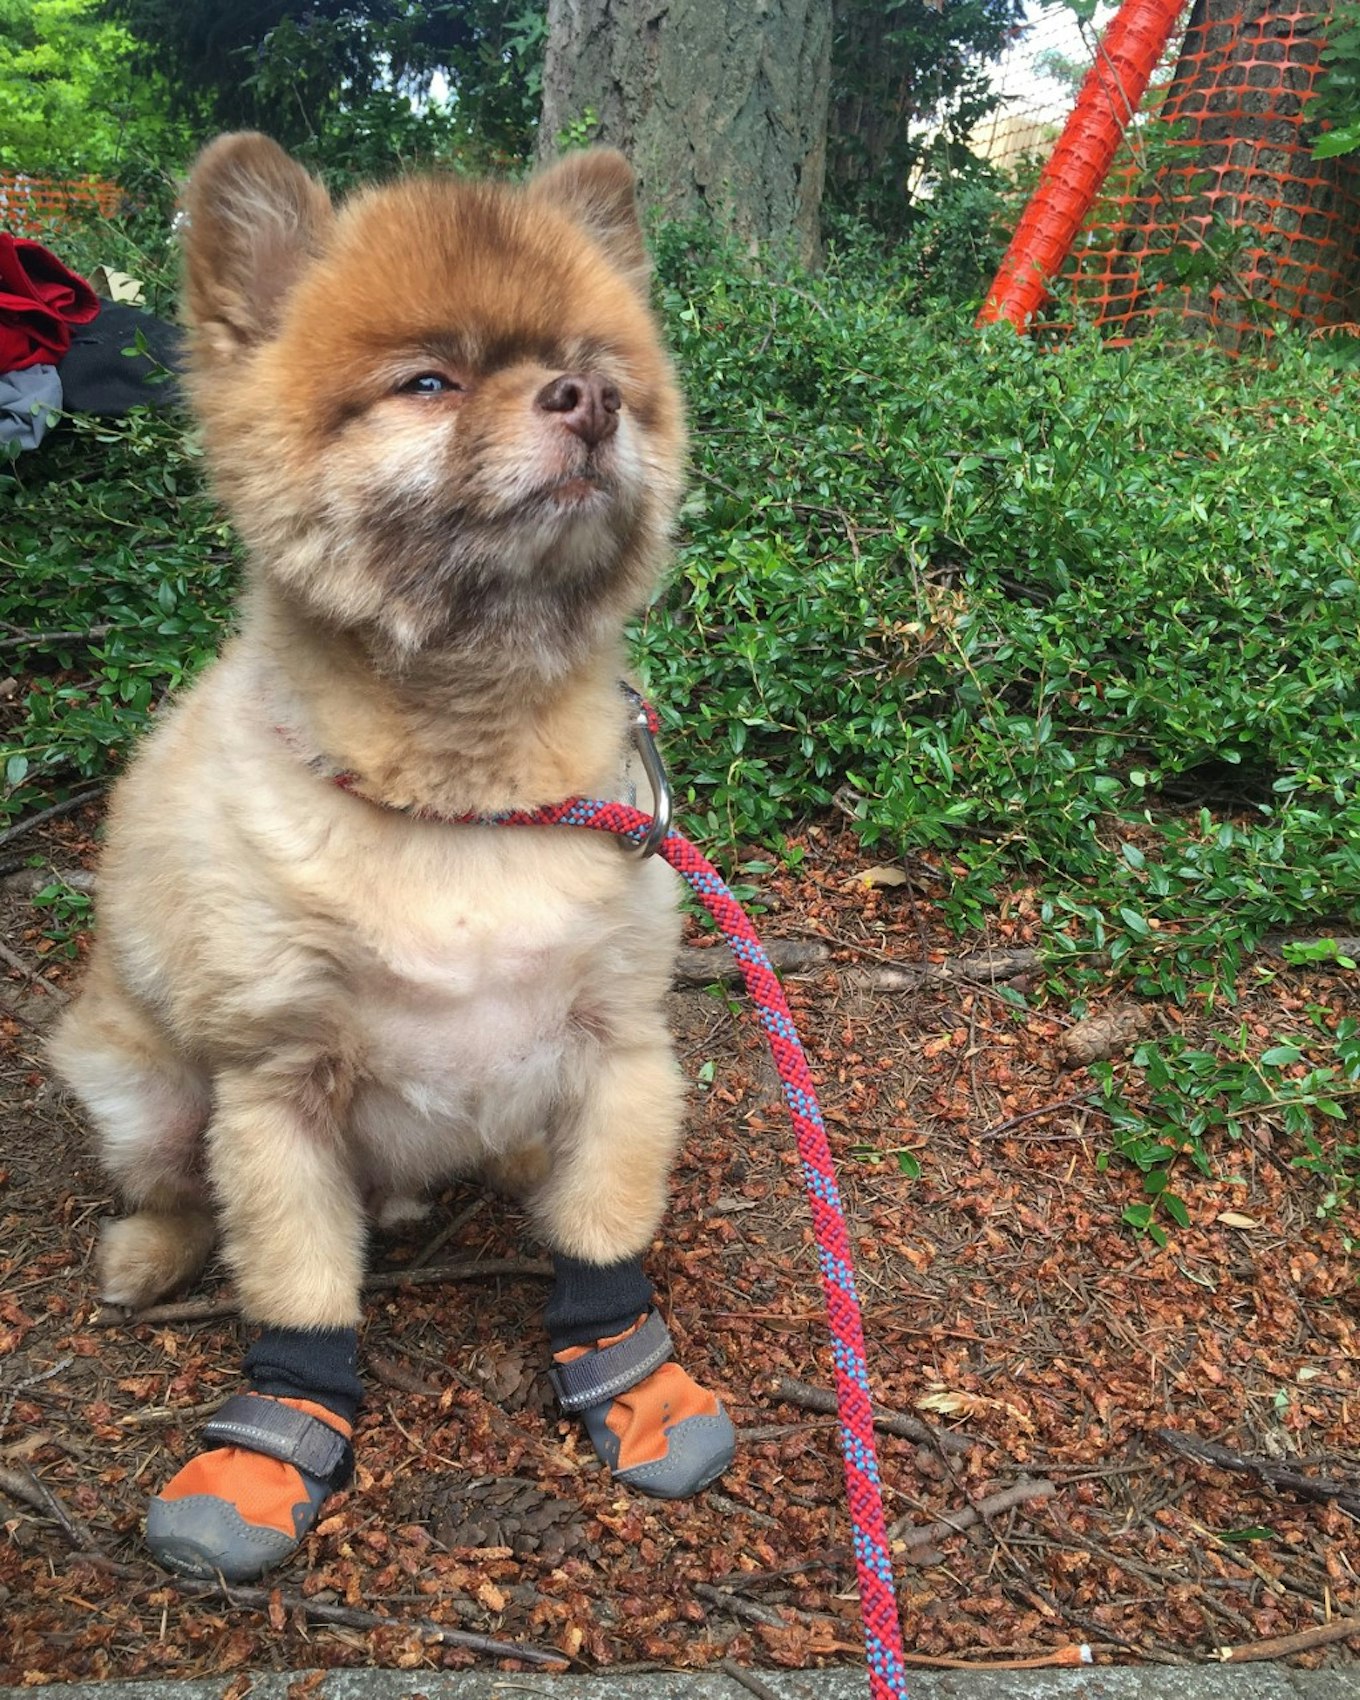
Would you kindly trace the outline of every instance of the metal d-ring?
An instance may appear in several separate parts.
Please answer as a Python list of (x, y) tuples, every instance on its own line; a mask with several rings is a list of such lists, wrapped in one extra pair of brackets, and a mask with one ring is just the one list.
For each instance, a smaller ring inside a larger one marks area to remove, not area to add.
[(645, 859), (657, 853), (670, 831), (673, 811), (673, 799), (667, 772), (651, 731), (646, 707), (639, 701), (630, 720), (630, 732), (633, 744), (640, 758), (650, 786), (652, 797), (652, 821), (645, 835), (636, 845), (636, 852), (640, 859)]

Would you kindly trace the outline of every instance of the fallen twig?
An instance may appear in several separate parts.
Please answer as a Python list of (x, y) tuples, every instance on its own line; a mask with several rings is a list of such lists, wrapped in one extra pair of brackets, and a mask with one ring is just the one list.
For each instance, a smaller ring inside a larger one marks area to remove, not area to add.
[(44, 1512), (50, 1511), (50, 1507), (39, 1491), (38, 1480), (28, 1471), (20, 1472), (0, 1467), (0, 1491), (16, 1502)]
[[(678, 951), (673, 971), (673, 984), (684, 986), (699, 986), (740, 982), (741, 974), (730, 948), (723, 943), (708, 947), (683, 947)], [(764, 941), (764, 947), (773, 967), (781, 974), (797, 974), (827, 965), (831, 958), (831, 947), (819, 941), (776, 938)]]
[[(415, 1269), (378, 1272), (367, 1277), (362, 1287), (365, 1293), (399, 1290), (419, 1285), (494, 1277), (552, 1278), (554, 1267), (547, 1261), (504, 1258), (465, 1262)], [(91, 1325), (104, 1327), (139, 1326), (150, 1323), (196, 1322), (233, 1316), (239, 1314), (239, 1304), (233, 1296), (215, 1299), (193, 1300), (153, 1306), (132, 1314), (99, 1311), (91, 1320)]]
[(836, 1425), (834, 1417), (820, 1422), (809, 1421), (805, 1418), (794, 1422), (763, 1425), (742, 1429), (742, 1439), (745, 1444), (759, 1443), (777, 1439), (783, 1439), (792, 1434), (804, 1434), (818, 1430), (833, 1429)]
[[(867, 968), (853, 968), (835, 963), (836, 972), (850, 985), (883, 992), (911, 991), (925, 986), (1006, 980), (1036, 967), (1043, 958), (1038, 950), (980, 952), (935, 963), (881, 964)], [(742, 975), (730, 950), (723, 944), (707, 948), (687, 947), (679, 952), (673, 974), (674, 984), (685, 986), (738, 983)], [(787, 975), (807, 972), (830, 965), (831, 948), (818, 940), (775, 939), (764, 941), (765, 950), (777, 972)]]
[(852, 1560), (853, 1548), (849, 1543), (828, 1547), (817, 1553), (800, 1556), (797, 1561), (778, 1568), (762, 1570), (740, 1570), (711, 1576), (710, 1585), (726, 1591), (749, 1593), (752, 1589), (806, 1575), (817, 1570), (844, 1570)]
[(118, 1418), (118, 1424), (122, 1427), (139, 1427), (193, 1420), (198, 1417), (214, 1414), (220, 1407), (224, 1399), (220, 1395), (210, 1400), (179, 1407), (157, 1407), (133, 1411)]
[(788, 1620), (773, 1610), (729, 1591), (696, 1582), (691, 1590), (696, 1596), (727, 1611), (732, 1615), (763, 1626), (783, 1629), (788, 1627)]
[(364, 1292), (401, 1290), (411, 1286), (500, 1276), (551, 1279), (555, 1273), (550, 1261), (506, 1258), (502, 1259), (486, 1259), (400, 1270), (378, 1272), (367, 1277), (363, 1285)]
[[(873, 1410), (874, 1428), (899, 1437), (937, 1446), (943, 1451), (963, 1455), (983, 1443), (974, 1438), (936, 1429), (918, 1419), (875, 1406)], [(821, 1414), (837, 1414), (838, 1407), (835, 1393), (790, 1377), (780, 1376), (771, 1390), (775, 1398)]]
[[(879, 956), (878, 965), (866, 969), (830, 962), (831, 950), (822, 941), (775, 938), (764, 941), (766, 952), (780, 974), (795, 974), (832, 966), (845, 984), (879, 992), (907, 992), (935, 986), (1005, 982), (1042, 966), (1048, 958), (1040, 949), (992, 950), (930, 962), (883, 962), (880, 953), (867, 951), (862, 954)], [(678, 954), (673, 983), (682, 986), (740, 983), (742, 975), (729, 949), (723, 944), (705, 948), (687, 947)], [(1316, 935), (1269, 934), (1259, 941), (1256, 955), (1281, 957), (1288, 945), (1314, 943)], [(1338, 956), (1360, 959), (1360, 938), (1334, 937)], [(1090, 952), (1080, 958), (1086, 967), (1108, 967), (1108, 953)], [(859, 949), (847, 941), (845, 948)]]
[(1227, 1646), (1216, 1649), (1214, 1656), (1221, 1662), (1241, 1663), (1265, 1660), (1276, 1660), (1345, 1640), (1360, 1639), (1360, 1617), (1337, 1620), (1292, 1634), (1237, 1646)]
[(72, 812), (101, 795), (105, 789), (105, 785), (101, 783), (86, 788), (55, 804), (36, 812), (0, 833), (0, 850), (47, 821)]
[(753, 1673), (743, 1668), (732, 1660), (725, 1659), (719, 1662), (718, 1668), (731, 1679), (756, 1696), (756, 1700), (783, 1700), (776, 1689)]
[(419, 1250), (407, 1267), (413, 1270), (429, 1264), (436, 1253), (444, 1248), (481, 1209), (485, 1200), (480, 1196), (446, 1223), (442, 1229)]
[(70, 995), (61, 987), (43, 976), (0, 941), (0, 961), (16, 970), (32, 983), (61, 1002), (68, 1002)]
[(780, 1527), (778, 1519), (747, 1505), (730, 1498), (714, 1489), (709, 1489), (706, 1495), (707, 1503), (723, 1511), (730, 1517), (742, 1516), (759, 1527), (774, 1528)]
[(1360, 1485), (1305, 1475), (1265, 1459), (1239, 1454), (1224, 1446), (1173, 1430), (1159, 1429), (1155, 1437), (1179, 1456), (1234, 1472), (1254, 1475), (1267, 1486), (1314, 1502), (1333, 1503), (1352, 1514), (1360, 1514)]
[(12, 1499), (53, 1518), (63, 1530), (71, 1544), (84, 1553), (102, 1556), (98, 1542), (88, 1528), (39, 1477), (26, 1467), (16, 1470), (0, 1467), (0, 1491)]
[(102, 638), (115, 629), (111, 623), (99, 623), (81, 630), (29, 630), (9, 627), (12, 635), (0, 639), (0, 651), (45, 643), (72, 642)]
[(300, 1611), (312, 1621), (365, 1631), (382, 1630), (415, 1637), (435, 1644), (458, 1645), (494, 1658), (519, 1660), (560, 1671), (569, 1669), (571, 1661), (562, 1653), (527, 1644), (506, 1642), (467, 1631), (453, 1629), (426, 1618), (397, 1618), (355, 1608), (320, 1602), (268, 1589), (221, 1583), (217, 1587), (186, 1591), (186, 1599), (221, 1598), (235, 1605), (268, 1610), (274, 1600), (286, 1611)]
[(969, 1671), (1039, 1669), (1051, 1667), (1073, 1667), (1094, 1664), (1091, 1646), (1086, 1643), (1069, 1643), (1046, 1654), (1029, 1657), (964, 1659), (924, 1654), (907, 1653), (902, 1656), (905, 1664), (921, 1668), (955, 1669)]
[(1013, 979), (1040, 966), (1045, 954), (1035, 948), (1007, 951), (981, 951), (974, 954), (931, 962), (898, 966), (890, 965), (845, 971), (846, 984), (878, 992), (908, 992), (928, 987), (994, 983)]
[(1081, 1109), (1089, 1112), (1095, 1107), (1083, 1098), (1073, 1097), (1042, 1105), (1014, 1116), (982, 1131), (981, 1138), (994, 1138), (1002, 1136), (1029, 1121), (1059, 1113), (1065, 1110)]
[(1025, 1503), (1050, 1497), (1058, 1491), (1056, 1484), (1043, 1478), (1016, 1483), (956, 1512), (941, 1516), (929, 1524), (912, 1525), (908, 1519), (899, 1520), (888, 1532), (893, 1540), (901, 1540), (908, 1548), (930, 1543), (966, 1529), (980, 1522)]

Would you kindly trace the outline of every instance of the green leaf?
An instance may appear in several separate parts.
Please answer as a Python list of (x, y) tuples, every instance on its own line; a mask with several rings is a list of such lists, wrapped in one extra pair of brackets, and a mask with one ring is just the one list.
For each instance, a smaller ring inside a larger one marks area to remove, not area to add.
[(1319, 138), (1313, 149), (1313, 158), (1324, 159), (1336, 157), (1360, 149), (1360, 118), (1353, 122), (1336, 127)]
[(1165, 1190), (1161, 1196), (1161, 1205), (1177, 1226), (1184, 1229), (1190, 1227), (1190, 1215), (1185, 1202), (1177, 1195)]

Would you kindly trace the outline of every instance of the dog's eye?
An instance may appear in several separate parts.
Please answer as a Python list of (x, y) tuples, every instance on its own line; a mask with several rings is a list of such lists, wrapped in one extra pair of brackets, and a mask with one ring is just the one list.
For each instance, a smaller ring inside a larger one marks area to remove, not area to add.
[(429, 396), (447, 393), (455, 393), (463, 391), (464, 385), (442, 373), (428, 372), (419, 375), (405, 382), (398, 387), (398, 393), (403, 394)]

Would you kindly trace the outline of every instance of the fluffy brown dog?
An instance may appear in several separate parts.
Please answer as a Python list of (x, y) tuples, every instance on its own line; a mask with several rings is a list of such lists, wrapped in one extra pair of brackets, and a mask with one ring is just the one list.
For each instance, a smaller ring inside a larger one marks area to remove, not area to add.
[(646, 301), (647, 269), (627, 163), (607, 150), (574, 155), (519, 189), (432, 177), (369, 191), (333, 211), (325, 191), (266, 137), (237, 134), (207, 148), (186, 192), (192, 395), (215, 478), (251, 556), (238, 636), (146, 743), (114, 795), (101, 880), (98, 941), (84, 993), (60, 1027), (53, 1054), (99, 1130), (107, 1169), (134, 1213), (105, 1227), (99, 1258), (103, 1298), (135, 1309), (194, 1276), (220, 1237), (245, 1316), (264, 1329), (246, 1361), (250, 1387), (206, 1431), (212, 1446), (152, 1501), (151, 1545), (173, 1567), (247, 1577), (290, 1553), (348, 1467), (367, 1217), (387, 1204), (478, 1168), (517, 1176), (558, 1269), (548, 1320), (563, 1408), (581, 1413), (600, 1454), (626, 1481), (664, 1496), (695, 1491), (726, 1467), (732, 1431), (719, 1406), (674, 1364), (639, 1261), (658, 1228), (680, 1122), (681, 1091), (661, 1008), (677, 931), (670, 873), (599, 834), (434, 821), (625, 792), (626, 708), (619, 692), (622, 623), (655, 585), (680, 490), (684, 435), (678, 390)]

